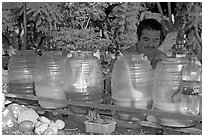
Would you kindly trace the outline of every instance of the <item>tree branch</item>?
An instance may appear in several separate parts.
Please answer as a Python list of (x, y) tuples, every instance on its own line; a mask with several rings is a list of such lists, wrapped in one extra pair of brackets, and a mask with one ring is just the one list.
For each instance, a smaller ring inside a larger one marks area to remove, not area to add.
[(83, 29), (83, 25), (81, 23), (77, 23), (80, 25), (81, 29)]
[(89, 17), (85, 27), (86, 29), (88, 27), (90, 20), (91, 19), (89, 15)]
[(23, 50), (27, 50), (27, 27), (26, 14), (26, 2), (24, 2), (23, 5), (23, 14), (24, 12), (23, 17), (23, 19), (24, 23), (23, 21), (24, 25), (24, 45), (22, 49)]
[(171, 4), (172, 3), (168, 2), (168, 13), (170, 25), (171, 30), (172, 29), (173, 23), (171, 13)]
[(165, 30), (164, 30), (166, 34), (168, 33), (168, 29), (165, 24), (164, 21), (164, 17), (163, 12), (161, 6), (159, 2), (156, 2), (157, 6), (159, 11), (162, 16), (162, 22), (161, 20), (162, 25)]
[(198, 33), (198, 29), (196, 25), (195, 28), (195, 34), (200, 44), (201, 46), (202, 44), (202, 40)]

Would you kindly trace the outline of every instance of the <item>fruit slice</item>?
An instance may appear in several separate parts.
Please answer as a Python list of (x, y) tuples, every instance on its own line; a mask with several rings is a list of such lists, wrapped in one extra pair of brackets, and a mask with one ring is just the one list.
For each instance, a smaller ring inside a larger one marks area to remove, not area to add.
[(59, 119), (55, 121), (55, 124), (57, 124), (59, 129), (63, 129), (65, 126), (65, 122)]
[(2, 128), (5, 129), (8, 127), (10, 127), (14, 126), (17, 122), (15, 117), (14, 116), (13, 112), (12, 111), (8, 109), (4, 109), (2, 113)]
[(34, 123), (32, 121), (26, 120), (24, 121), (23, 121), (19, 124), (19, 128), (23, 130), (23, 131), (27, 131), (27, 132), (35, 130), (34, 129)]
[(16, 103), (13, 103), (7, 106), (7, 108), (13, 112), (15, 117), (16, 117), (17, 119), (20, 114), (21, 113), (27, 109), (25, 106), (20, 105)]
[(35, 124), (36, 123), (39, 116), (35, 110), (31, 109), (28, 109), (24, 111), (19, 115), (18, 119), (18, 123), (21, 123), (22, 121), (29, 120), (33, 122)]

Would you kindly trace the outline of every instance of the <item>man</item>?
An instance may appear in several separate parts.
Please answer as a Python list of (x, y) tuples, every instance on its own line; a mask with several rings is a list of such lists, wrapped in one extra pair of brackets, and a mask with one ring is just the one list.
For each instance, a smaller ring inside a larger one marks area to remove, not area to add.
[(167, 58), (167, 55), (160, 51), (158, 48), (160, 45), (163, 39), (163, 32), (161, 23), (154, 19), (143, 19), (138, 26), (137, 31), (138, 41), (136, 45), (136, 46), (126, 49), (123, 53), (123, 54), (127, 54), (130, 52), (134, 52), (139, 54), (143, 54), (147, 56), (147, 57), (151, 62), (151, 64), (154, 70), (156, 68), (157, 62), (161, 61), (163, 58)]

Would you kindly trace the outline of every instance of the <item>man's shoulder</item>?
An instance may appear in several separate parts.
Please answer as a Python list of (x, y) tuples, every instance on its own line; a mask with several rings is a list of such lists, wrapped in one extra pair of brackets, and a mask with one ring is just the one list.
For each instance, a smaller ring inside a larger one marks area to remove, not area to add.
[(135, 53), (137, 53), (135, 46), (132, 46), (122, 51), (122, 54)]

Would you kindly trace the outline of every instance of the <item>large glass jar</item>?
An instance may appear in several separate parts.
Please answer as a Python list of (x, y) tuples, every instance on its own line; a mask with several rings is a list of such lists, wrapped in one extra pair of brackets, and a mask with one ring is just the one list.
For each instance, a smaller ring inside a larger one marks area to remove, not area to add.
[[(158, 63), (155, 72), (154, 79), (153, 98), (153, 105), (154, 109), (159, 110), (170, 112), (179, 112), (180, 114), (181, 96), (181, 91), (180, 93), (182, 80), (181, 77), (181, 71), (183, 67), (187, 65), (188, 61), (188, 59), (184, 58), (167, 58), (162, 60), (162, 61)], [(169, 118), (157, 117), (157, 122), (160, 124), (168, 126), (179, 127), (184, 127), (192, 125), (192, 121), (191, 120), (187, 120), (173, 119)]]
[[(66, 98), (69, 100), (84, 102), (101, 102), (102, 98), (103, 88), (103, 78), (101, 65), (99, 60), (97, 57), (93, 56), (93, 52), (89, 51), (75, 51), (77, 52), (72, 52), (72, 56), (67, 60), (67, 66), (66, 71), (67, 69), (66, 84), (65, 82), (66, 88)], [(78, 113), (85, 113), (86, 110), (80, 109), (75, 108), (77, 107), (72, 107), (72, 110)]]
[[(111, 83), (112, 100), (115, 105), (126, 107), (133, 107), (137, 108), (146, 109), (151, 106), (152, 98), (152, 82), (153, 70), (150, 62), (146, 57), (141, 54), (130, 53), (121, 57), (117, 60), (115, 62), (113, 69)], [(124, 114), (125, 115), (118, 114), (121, 116), (125, 119), (129, 120), (129, 116)], [(135, 119), (143, 119), (146, 117), (144, 116), (139, 116)]]
[(34, 87), (34, 81), (33, 76), (34, 70), (38, 56), (35, 54), (34, 50), (29, 50), (25, 51), (17, 51), (17, 53), (11, 57), (9, 62), (8, 69), (8, 78), (10, 91), (11, 93), (20, 94), (30, 94), (34, 95), (35, 94)]
[[(65, 87), (64, 82), (66, 66), (66, 57), (61, 55), (61, 52), (57, 51), (45, 51), (47, 52), (43, 52), (42, 56), (39, 59), (36, 66), (35, 71), (35, 85), (36, 95), (42, 97), (52, 98), (57, 99), (66, 99), (65, 96)], [(40, 106), (44, 108), (49, 108), (49, 109), (65, 107), (68, 104), (54, 103), (51, 101), (39, 101)]]

